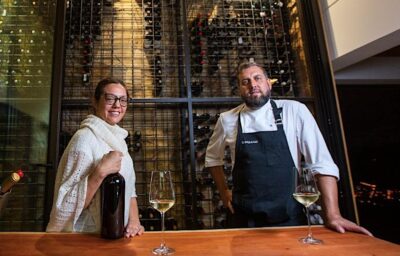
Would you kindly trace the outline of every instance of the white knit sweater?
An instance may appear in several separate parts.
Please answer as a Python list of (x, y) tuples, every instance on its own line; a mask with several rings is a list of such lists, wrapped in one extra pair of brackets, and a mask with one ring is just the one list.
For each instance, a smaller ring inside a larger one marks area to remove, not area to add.
[(47, 227), (47, 232), (81, 232), (100, 233), (101, 223), (101, 215), (100, 208), (101, 204), (100, 189), (96, 192), (89, 206), (84, 210), (84, 206), (87, 190), (88, 176), (104, 155), (110, 151), (115, 150), (121, 151), (124, 155), (122, 160), (120, 173), (125, 179), (125, 227), (128, 222), (130, 203), (131, 197), (136, 197), (135, 184), (135, 174), (132, 159), (129, 154), (125, 140), (128, 134), (128, 132), (117, 125), (110, 125), (100, 118), (90, 114), (86, 119), (82, 121), (80, 128), (71, 139), (61, 158), (58, 168), (55, 184), (53, 207), (50, 216), (50, 220)]

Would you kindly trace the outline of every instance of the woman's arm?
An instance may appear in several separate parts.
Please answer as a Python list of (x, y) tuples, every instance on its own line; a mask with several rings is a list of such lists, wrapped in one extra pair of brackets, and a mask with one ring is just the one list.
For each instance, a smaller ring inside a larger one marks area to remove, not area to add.
[(86, 197), (84, 206), (85, 210), (89, 205), (93, 198), (95, 194), (101, 185), (105, 177), (111, 173), (115, 173), (119, 171), (121, 167), (121, 162), (123, 155), (120, 151), (110, 151), (109, 153), (105, 154), (99, 163), (88, 177), (88, 182), (87, 186)]
[(125, 237), (128, 238), (133, 237), (136, 235), (142, 235), (144, 232), (144, 227), (141, 225), (139, 217), (138, 207), (136, 197), (131, 197), (130, 204), (129, 214), (129, 218), (128, 223), (125, 229)]

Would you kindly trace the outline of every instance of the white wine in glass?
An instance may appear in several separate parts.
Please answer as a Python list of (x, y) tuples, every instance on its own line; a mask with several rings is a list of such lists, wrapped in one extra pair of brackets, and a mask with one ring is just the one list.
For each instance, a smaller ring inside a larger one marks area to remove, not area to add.
[(150, 205), (155, 209), (161, 213), (162, 239), (160, 247), (155, 248), (151, 251), (157, 255), (166, 255), (171, 254), (175, 252), (175, 250), (171, 248), (166, 246), (164, 237), (165, 225), (164, 218), (165, 220), (165, 212), (169, 210), (173, 206), (175, 202), (175, 194), (172, 180), (170, 171), (152, 171), (151, 176), (149, 198)]
[(295, 189), (293, 195), (296, 201), (300, 203), (305, 206), (308, 224), (308, 236), (299, 239), (300, 242), (308, 244), (321, 244), (322, 240), (317, 239), (312, 236), (310, 220), (309, 211), (309, 206), (316, 202), (320, 195), (318, 188), (313, 175), (312, 170), (305, 168), (301, 168), (299, 172), (295, 167)]

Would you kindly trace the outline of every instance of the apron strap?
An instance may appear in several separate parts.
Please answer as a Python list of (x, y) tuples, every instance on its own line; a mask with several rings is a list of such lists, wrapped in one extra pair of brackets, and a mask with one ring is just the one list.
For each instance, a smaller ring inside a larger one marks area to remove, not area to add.
[(275, 124), (277, 125), (278, 129), (281, 129), (283, 124), (282, 123), (281, 112), (282, 114), (282, 108), (278, 108), (274, 100), (270, 99), (271, 100), (271, 104), (275, 120)]

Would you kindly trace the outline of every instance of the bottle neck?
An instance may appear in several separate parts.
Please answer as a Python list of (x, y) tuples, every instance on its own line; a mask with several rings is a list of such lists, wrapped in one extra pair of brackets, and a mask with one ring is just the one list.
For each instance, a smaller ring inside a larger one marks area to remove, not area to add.
[(20, 179), (20, 176), (16, 173), (14, 172), (2, 182), (0, 189), (0, 194), (4, 194), (10, 190)]

